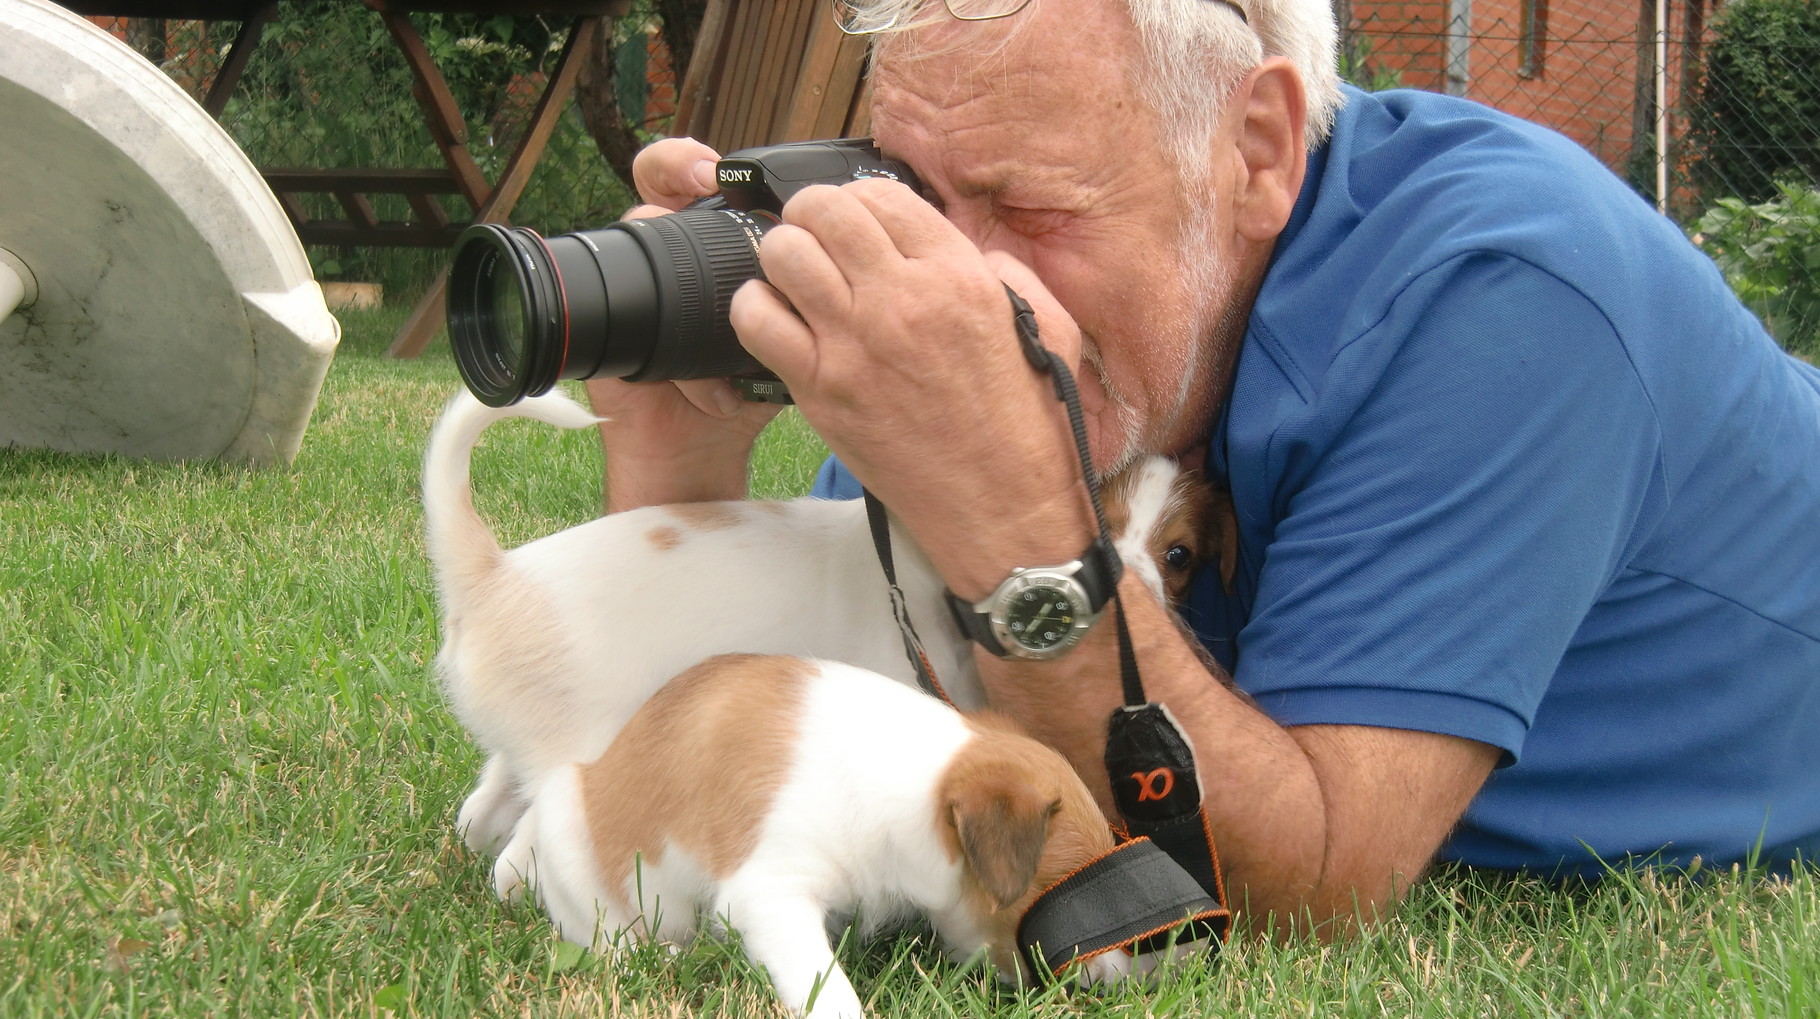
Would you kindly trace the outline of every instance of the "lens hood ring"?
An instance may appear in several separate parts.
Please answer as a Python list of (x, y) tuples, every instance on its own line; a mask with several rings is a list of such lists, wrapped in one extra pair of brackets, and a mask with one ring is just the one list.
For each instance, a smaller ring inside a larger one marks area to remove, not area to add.
[[(451, 343), (463, 380), (478, 399), (491, 406), (506, 406), (549, 390), (559, 378), (568, 350), (568, 322), (560, 278), (543, 238), (528, 228), (483, 223), (470, 226), (459, 237), (449, 279), (447, 309)], [(505, 323), (494, 302), (501, 273), (510, 274), (506, 285), (518, 301), (520, 319)], [(515, 355), (508, 355), (506, 329), (524, 330)]]

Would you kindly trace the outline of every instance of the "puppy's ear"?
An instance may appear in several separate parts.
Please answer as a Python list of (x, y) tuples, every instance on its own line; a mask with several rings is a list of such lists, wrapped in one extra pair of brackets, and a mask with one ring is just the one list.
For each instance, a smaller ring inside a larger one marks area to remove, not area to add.
[(1217, 547), (1219, 551), (1219, 571), (1223, 588), (1228, 595), (1233, 594), (1233, 584), (1239, 553), (1239, 531), (1234, 503), (1229, 492), (1217, 489), (1210, 501), (1205, 524), (1209, 547)]
[(1047, 837), (1050, 818), (1061, 809), (1060, 798), (1048, 798), (1029, 786), (1012, 782), (969, 781), (957, 784), (948, 803), (949, 818), (954, 827), (965, 866), (1001, 910), (1025, 895), (1035, 875)]
[(1239, 534), (1234, 503), (1228, 489), (1216, 484), (1197, 468), (1187, 464), (1199, 461), (1182, 461), (1181, 493), (1187, 504), (1195, 509), (1192, 518), (1195, 530), (1194, 541), (1202, 564), (1217, 555), (1219, 574), (1223, 588), (1228, 595), (1232, 594), (1238, 560)]

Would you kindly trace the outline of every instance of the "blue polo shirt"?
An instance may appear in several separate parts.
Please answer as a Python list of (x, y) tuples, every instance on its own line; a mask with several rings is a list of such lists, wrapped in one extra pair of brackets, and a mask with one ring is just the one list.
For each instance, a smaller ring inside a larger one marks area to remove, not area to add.
[[(1771, 857), (1820, 857), (1820, 370), (1785, 355), (1734, 297), (1709, 259), (1596, 160), (1565, 137), (1463, 100), (1427, 93), (1350, 91), (1330, 143), (1317, 151), (1250, 318), (1232, 391), (1211, 441), (1209, 472), (1230, 482), (1242, 534), (1235, 594), (1228, 598), (1211, 570), (1197, 579), (1188, 613), (1196, 632), (1268, 714), (1284, 725), (1355, 724), (1447, 733), (1500, 747), (1504, 758), (1441, 853), (1477, 866), (1592, 874), (1627, 857), (1725, 865), (1763, 847)], [(845, 494), (832, 467), (817, 494)]]

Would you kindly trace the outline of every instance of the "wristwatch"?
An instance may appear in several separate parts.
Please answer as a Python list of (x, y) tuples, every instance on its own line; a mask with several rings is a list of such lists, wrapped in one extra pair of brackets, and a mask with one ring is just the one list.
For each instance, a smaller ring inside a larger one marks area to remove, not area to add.
[(1017, 568), (986, 598), (974, 604), (945, 591), (949, 608), (962, 633), (1001, 659), (1051, 660), (1066, 654), (1086, 636), (1115, 590), (1123, 567), (1109, 540), (1102, 536), (1089, 545), (1078, 559), (1056, 566)]

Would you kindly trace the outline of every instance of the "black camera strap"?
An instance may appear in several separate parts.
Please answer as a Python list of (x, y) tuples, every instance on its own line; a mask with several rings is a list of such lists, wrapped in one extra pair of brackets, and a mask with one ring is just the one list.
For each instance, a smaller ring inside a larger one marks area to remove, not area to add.
[[(1115, 587), (1111, 599), (1118, 646), (1123, 705), (1111, 715), (1104, 758), (1117, 805), (1124, 822), (1123, 841), (1109, 853), (1042, 893), (1027, 911), (1018, 930), (1019, 949), (1038, 972), (1058, 974), (1070, 964), (1116, 949), (1140, 953), (1158, 950), (1171, 943), (1200, 941), (1217, 952), (1231, 926), (1221, 868), (1205, 814), (1193, 746), (1165, 706), (1147, 700), (1121, 599)], [(1031, 366), (1051, 379), (1056, 398), (1065, 405), (1080, 467), (1088, 490), (1099, 544), (1112, 549), (1090, 453), (1078, 390), (1068, 365), (1042, 345), (1033, 308), (1007, 285), (1020, 349)], [(910, 620), (904, 595), (896, 582), (886, 511), (870, 491), (864, 492), (868, 518), (908, 656), (924, 690), (952, 704), (936, 679)]]
[(924, 692), (953, 707), (953, 702), (936, 677), (920, 638), (915, 629), (908, 610), (907, 600), (898, 583), (891, 546), (888, 515), (884, 506), (869, 489), (861, 488), (872, 540), (888, 585), (893, 614), (903, 640), (906, 654), (916, 674), (917, 682)]

